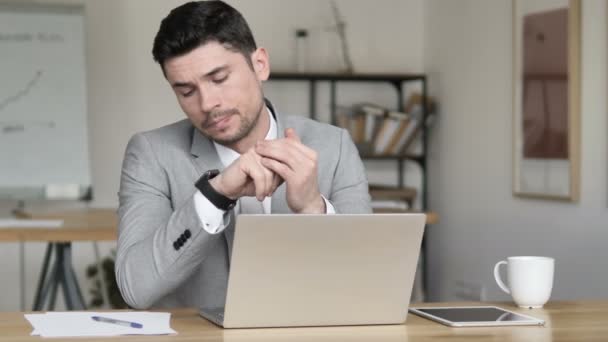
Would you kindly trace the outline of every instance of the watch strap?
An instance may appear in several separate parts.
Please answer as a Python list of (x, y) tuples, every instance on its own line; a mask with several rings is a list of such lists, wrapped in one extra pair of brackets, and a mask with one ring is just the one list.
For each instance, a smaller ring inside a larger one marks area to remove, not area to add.
[(204, 173), (195, 184), (195, 186), (201, 193), (204, 196), (215, 206), (219, 209), (226, 211), (230, 210), (235, 206), (237, 201), (226, 196), (220, 193), (213, 188), (209, 181), (215, 177), (220, 173), (218, 169), (209, 170)]

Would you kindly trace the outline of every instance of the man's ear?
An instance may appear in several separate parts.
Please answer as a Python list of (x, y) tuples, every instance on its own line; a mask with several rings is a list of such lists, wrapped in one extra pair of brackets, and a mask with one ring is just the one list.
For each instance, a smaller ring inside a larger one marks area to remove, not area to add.
[(251, 54), (251, 60), (253, 69), (257, 76), (260, 81), (264, 81), (268, 79), (270, 74), (269, 57), (267, 51), (263, 48), (259, 48)]

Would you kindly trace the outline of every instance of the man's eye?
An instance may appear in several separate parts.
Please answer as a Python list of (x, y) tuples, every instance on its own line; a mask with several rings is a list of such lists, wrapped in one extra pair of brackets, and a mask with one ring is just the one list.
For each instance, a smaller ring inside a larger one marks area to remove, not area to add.
[(212, 80), (213, 83), (218, 84), (222, 83), (227, 80), (228, 76), (223, 76), (225, 77), (217, 78)]
[(186, 92), (181, 93), (182, 97), (190, 97), (192, 94), (193, 96), (194, 90), (191, 90)]

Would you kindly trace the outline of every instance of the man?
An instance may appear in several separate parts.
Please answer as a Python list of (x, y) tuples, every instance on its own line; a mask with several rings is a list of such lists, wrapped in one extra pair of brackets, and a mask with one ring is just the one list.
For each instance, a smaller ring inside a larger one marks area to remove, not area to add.
[(119, 229), (116, 268), (117, 281), (125, 301), (134, 308), (163, 307), (219, 307), (224, 306), (236, 214), (244, 213), (300, 213), (304, 214), (371, 213), (367, 182), (363, 166), (354, 145), (345, 130), (304, 118), (280, 116), (263, 96), (262, 84), (269, 76), (269, 60), (266, 50), (257, 47), (247, 23), (238, 11), (221, 1), (189, 2), (175, 9), (163, 20), (154, 42), (153, 53), (188, 119), (151, 131), (137, 134), (130, 140), (125, 153), (119, 195)]

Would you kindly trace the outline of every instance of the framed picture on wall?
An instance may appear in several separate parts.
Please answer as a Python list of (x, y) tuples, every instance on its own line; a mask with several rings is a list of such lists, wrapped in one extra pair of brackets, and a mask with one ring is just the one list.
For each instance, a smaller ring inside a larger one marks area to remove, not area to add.
[(513, 153), (513, 191), (516, 196), (573, 201), (578, 201), (579, 195), (580, 140), (580, 0), (513, 0)]

